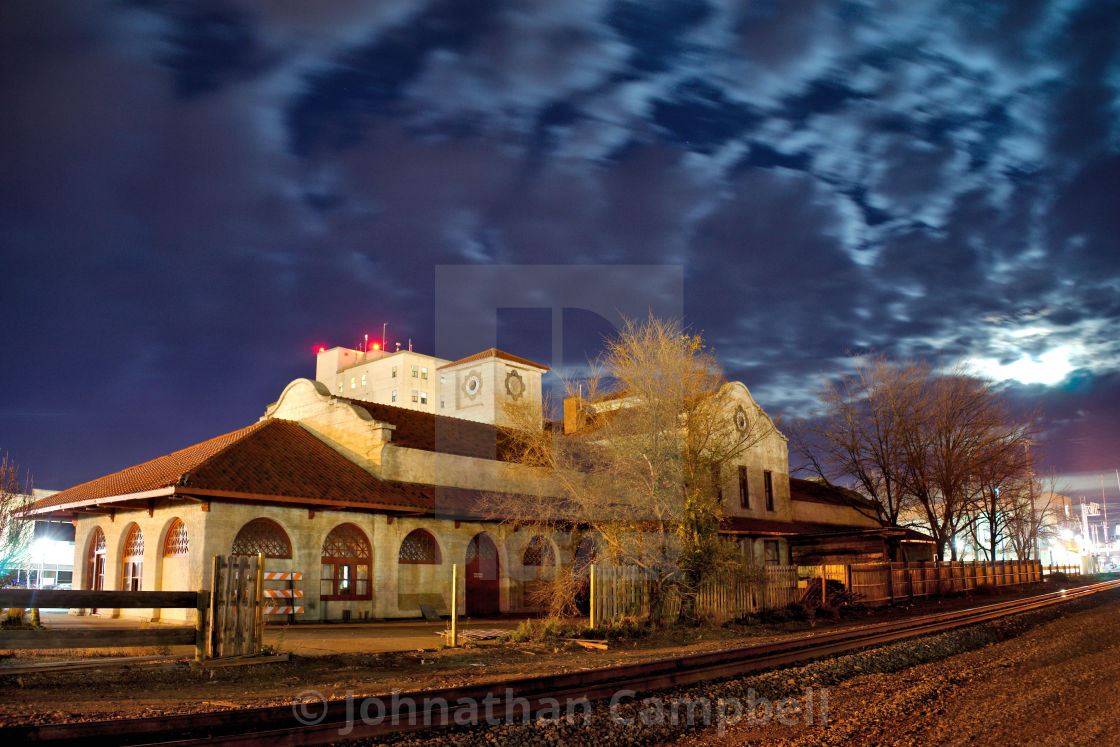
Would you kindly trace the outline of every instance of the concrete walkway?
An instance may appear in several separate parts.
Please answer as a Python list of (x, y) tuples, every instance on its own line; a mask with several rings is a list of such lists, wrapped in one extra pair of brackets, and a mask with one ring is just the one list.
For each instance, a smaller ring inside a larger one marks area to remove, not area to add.
[[(449, 622), (428, 622), (421, 620), (404, 620), (383, 622), (286, 625), (265, 625), (264, 643), (285, 652), (309, 656), (348, 653), (378, 653), (383, 652), (439, 649), (443, 644), (444, 638), (437, 634), (448, 628)], [(45, 610), (41, 611), (41, 622), (47, 627), (60, 629), (93, 628), (101, 629), (151, 627), (160, 623), (146, 623), (134, 618), (109, 618), (71, 615), (65, 610)], [(508, 630), (515, 629), (520, 619), (459, 620), (459, 630), (479, 629)], [(193, 648), (176, 646), (171, 648), (174, 654), (193, 654)]]

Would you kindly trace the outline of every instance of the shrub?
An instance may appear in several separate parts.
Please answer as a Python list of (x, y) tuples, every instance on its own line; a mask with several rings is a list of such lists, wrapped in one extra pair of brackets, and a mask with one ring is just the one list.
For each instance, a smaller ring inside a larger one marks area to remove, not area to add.
[(789, 620), (802, 621), (808, 620), (811, 616), (811, 610), (805, 605), (799, 602), (791, 602), (785, 607)]
[(837, 608), (827, 605), (822, 605), (816, 609), (815, 614), (817, 618), (827, 620), (837, 620), (840, 616), (840, 612)]

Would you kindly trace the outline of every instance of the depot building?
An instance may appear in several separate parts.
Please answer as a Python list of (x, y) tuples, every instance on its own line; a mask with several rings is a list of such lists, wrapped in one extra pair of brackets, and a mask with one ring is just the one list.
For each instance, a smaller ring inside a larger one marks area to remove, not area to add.
[[(264, 553), (267, 571), (300, 571), (305, 621), (419, 617), (421, 603), (448, 613), (452, 563), (461, 565), (461, 614), (476, 616), (531, 612), (531, 588), (580, 556), (593, 557), (597, 549), (589, 537), (573, 548), (571, 525), (533, 532), (480, 510), (496, 494), (509, 501), (554, 500), (549, 484), (515, 463), (505, 447), (505, 405), (512, 401), (541, 409), (541, 379), (549, 368), (495, 348), (452, 362), (411, 351), (332, 349), (319, 351), (315, 378), (292, 381), (254, 424), (38, 500), (27, 512), (32, 517), (71, 520), (75, 526), (74, 588), (128, 590), (207, 590), (214, 555)], [(739, 543), (745, 562), (787, 564), (802, 559), (829, 562), (911, 557), (925, 560), (928, 538), (880, 525), (872, 507), (855, 495), (789, 477), (786, 438), (775, 427), (717, 476), (726, 506), (725, 533)], [(768, 418), (742, 383), (731, 382), (720, 392), (751, 418)], [(194, 610), (99, 610), (106, 614), (180, 621), (194, 616)]]

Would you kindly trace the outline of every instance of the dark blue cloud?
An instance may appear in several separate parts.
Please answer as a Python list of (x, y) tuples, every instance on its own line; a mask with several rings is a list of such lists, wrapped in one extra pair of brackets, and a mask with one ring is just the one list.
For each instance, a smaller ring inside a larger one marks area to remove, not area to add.
[[(684, 268), (686, 321), (708, 336), (733, 376), (744, 379), (765, 406), (797, 414), (810, 405), (818, 376), (842, 370), (850, 350), (982, 361), (993, 370), (1058, 349), (1069, 357), (1068, 387), (1008, 384), (1022, 401), (1041, 401), (1055, 439), (1078, 438), (1084, 449), (1054, 448), (1054, 464), (1098, 469), (1120, 450), (1115, 372), (1120, 370), (1120, 266), (1114, 198), (1120, 188), (1120, 14), (1110, 2), (719, 2), (387, 0), (369, 4), (57, 4), (10, 1), (0, 6), (0, 246), (0, 289), (8, 309), (0, 343), (26, 361), (66, 362), (65, 385), (31, 365), (0, 369), (0, 444), (41, 474), (40, 485), (59, 487), (250, 422), (290, 377), (310, 374), (312, 344), (350, 344), (389, 320), (392, 336), (431, 351), (435, 335), (434, 270), (441, 264), (669, 265)], [(499, 330), (503, 345), (550, 355), (539, 311), (510, 311)], [(596, 347), (604, 322), (570, 311), (564, 358), (583, 360), (570, 346)], [(656, 292), (636, 281), (626, 297)]]

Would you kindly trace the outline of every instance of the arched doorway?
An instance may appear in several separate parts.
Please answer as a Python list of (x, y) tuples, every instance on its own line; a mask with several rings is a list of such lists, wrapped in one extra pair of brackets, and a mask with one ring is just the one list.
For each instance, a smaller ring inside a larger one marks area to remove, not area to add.
[[(90, 590), (103, 590), (105, 573), (106, 557), (106, 539), (104, 533), (100, 527), (96, 527), (89, 542), (89, 548), (87, 556), (85, 589)], [(98, 613), (98, 608), (91, 608), (89, 613), (94, 614)]]
[(500, 614), (500, 565), (497, 548), (492, 539), (483, 532), (474, 536), (468, 545), (465, 558), (466, 614), (470, 616), (490, 616)]

